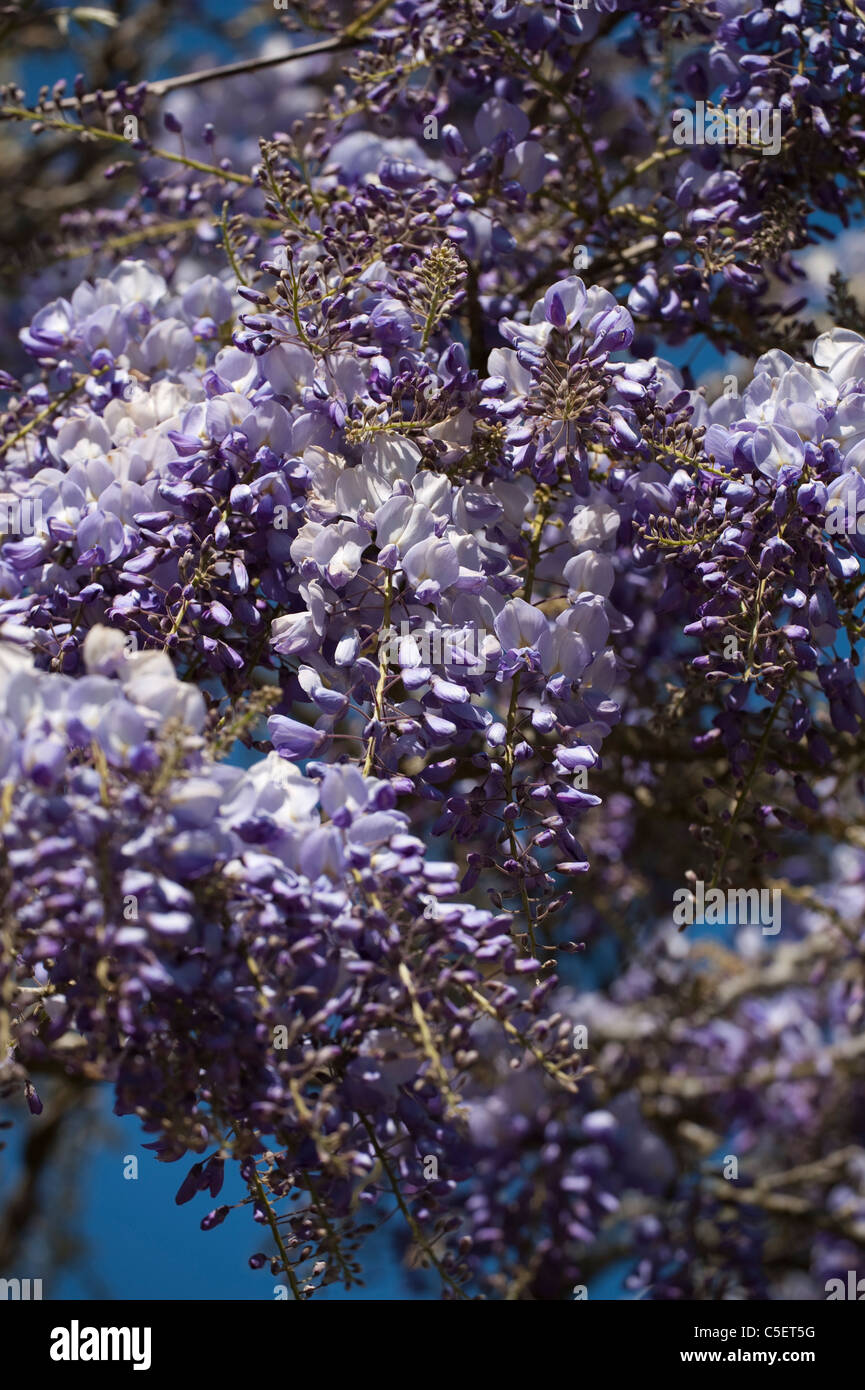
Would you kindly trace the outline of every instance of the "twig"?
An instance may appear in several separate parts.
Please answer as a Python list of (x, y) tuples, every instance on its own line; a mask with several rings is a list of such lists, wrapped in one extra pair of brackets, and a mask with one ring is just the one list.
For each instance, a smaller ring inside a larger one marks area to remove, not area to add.
[[(339, 34), (325, 40), (298, 48), (277, 56), (257, 57), (160, 80), (147, 84), (147, 94), (160, 98), (173, 91), (237, 75), (259, 71), (300, 59), (338, 51), (352, 46), (365, 37), (365, 29), (389, 7), (393, 0), (378, 0), (373, 6)], [(64, 98), (43, 103), (40, 109), (46, 111), (61, 109), (79, 109), (83, 103), (110, 103), (118, 99), (120, 94), (114, 90)]]

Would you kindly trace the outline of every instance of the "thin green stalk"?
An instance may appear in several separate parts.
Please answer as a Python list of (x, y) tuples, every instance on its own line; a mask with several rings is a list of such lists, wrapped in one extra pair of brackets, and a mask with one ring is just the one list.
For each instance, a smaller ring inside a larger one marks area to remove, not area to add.
[(429, 1258), (444, 1283), (462, 1299), (467, 1301), (468, 1295), (444, 1268), (408, 1207), (397, 1184), (386, 1156), (379, 1143), (374, 1131), (367, 1118), (361, 1111), (357, 1113), (369, 1137), (371, 1144), (390, 1186), (400, 1211), (408, 1226), (416, 1243)]
[(276, 1244), (294, 1297), (296, 1301), (303, 1301), (299, 1285), (289, 1261), (288, 1255), (273, 1210), (267, 1197), (258, 1171), (254, 1170), (253, 1180), (258, 1198), (261, 1203)]
[[(374, 717), (378, 723), (383, 719), (384, 696), (388, 670), (387, 659), (388, 643), (382, 643), (379, 653), (379, 676), (374, 695)], [(382, 621), (382, 632), (386, 631), (390, 625), (393, 594), (393, 571), (387, 571), (385, 580), (384, 599), (384, 607)], [(368, 738), (363, 771), (365, 777), (371, 774), (375, 756), (376, 736), (374, 731)]]
[[(82, 134), (131, 147), (128, 139), (122, 134), (93, 126), (47, 117), (41, 112), (19, 107), (2, 106), (0, 110), (0, 117), (26, 120), (44, 127), (69, 133)], [(227, 182), (234, 182), (253, 187), (256, 181), (250, 176), (233, 171), (227, 171), (212, 165), (156, 147), (149, 147), (141, 153), (148, 157), (154, 157), (181, 164), (200, 172), (209, 174)]]
[(56, 400), (39, 412), (12, 436), (0, 445), (0, 458), (32, 430), (49, 419), (74, 395), (81, 389), (86, 379), (79, 376), (73, 384), (58, 396)]

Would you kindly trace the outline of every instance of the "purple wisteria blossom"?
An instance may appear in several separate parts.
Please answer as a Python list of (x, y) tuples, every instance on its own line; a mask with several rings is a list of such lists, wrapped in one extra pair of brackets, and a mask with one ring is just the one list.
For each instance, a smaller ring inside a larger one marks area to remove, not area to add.
[[(341, 20), (312, 5), (313, 53), (296, 53), (292, 29), (230, 72), (101, 90), (0, 91), (0, 119), (83, 149), (110, 143), (106, 202), (72, 200), (53, 237), (56, 265), (28, 276), (0, 375), (0, 1084), (4, 1098), (50, 1111), (57, 1076), (113, 1087), (116, 1113), (136, 1116), (158, 1162), (179, 1162), (176, 1204), (198, 1203), (204, 1232), (244, 1205), (262, 1234), (250, 1261), (300, 1302), (332, 1284), (359, 1287), (367, 1243), (392, 1230), (417, 1287), (457, 1300), (616, 1297), (665, 1301), (822, 1300), (832, 1280), (865, 1274), (863, 692), (865, 516), (865, 315), (855, 261), (865, 188), (865, 18), (857, 8), (799, 0), (625, 1), (401, 0)], [(821, 244), (854, 249), (823, 295), (807, 270)], [(236, 1167), (243, 1197), (214, 1207)]]

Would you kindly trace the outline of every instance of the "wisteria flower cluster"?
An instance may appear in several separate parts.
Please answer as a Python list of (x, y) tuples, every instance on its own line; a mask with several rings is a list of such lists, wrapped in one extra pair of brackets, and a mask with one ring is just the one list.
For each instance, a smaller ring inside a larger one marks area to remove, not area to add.
[[(55, 231), (55, 262), (24, 287), (25, 320), (5, 356), (0, 441), (0, 1083), (39, 1114), (58, 1074), (113, 1085), (117, 1114), (136, 1114), (159, 1161), (184, 1163), (177, 1203), (219, 1198), (227, 1164), (237, 1164), (267, 1269), (300, 1301), (331, 1283), (361, 1284), (365, 1243), (396, 1213), (402, 1245), (451, 1299), (582, 1298), (624, 1258), (626, 1295), (661, 1299), (811, 1298), (865, 1258), (864, 1041), (861, 649), (865, 515), (865, 317), (842, 275), (816, 324), (804, 256), (861, 214), (865, 100), (865, 16), (812, 0), (592, 4), (397, 0), (339, 22), (319, 3), (300, 14), (330, 37), (270, 43), (244, 73), (89, 90), (0, 93), (3, 130), (35, 129), (42, 140), (124, 143), (102, 206), (71, 211)], [(783, 899), (781, 933), (736, 915), (677, 931), (672, 893), (695, 886)], [(777, 116), (778, 149), (717, 136), (736, 111)], [(693, 144), (673, 139), (677, 110), (719, 117)], [(231, 94), (257, 80), (286, 130)], [(692, 343), (724, 377), (721, 395), (698, 378)], [(61, 282), (82, 238), (92, 246), (85, 274)], [(233, 1210), (217, 1204), (200, 1221), (207, 1232)]]

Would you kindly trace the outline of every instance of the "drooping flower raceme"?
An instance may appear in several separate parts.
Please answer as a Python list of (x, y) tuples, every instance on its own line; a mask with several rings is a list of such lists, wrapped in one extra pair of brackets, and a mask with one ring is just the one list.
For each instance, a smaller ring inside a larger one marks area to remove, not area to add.
[[(860, 850), (865, 349), (861, 311), (840, 282), (821, 324), (804, 321), (803, 255), (822, 235), (811, 215), (859, 213), (865, 28), (859, 14), (790, 0), (692, 5), (405, 2), (357, 44), (342, 85), (322, 49), (290, 91), (265, 69), (285, 130), (260, 129), (260, 102), (219, 123), (231, 81), (169, 97), (163, 125), (182, 142), (167, 162), (148, 132), (155, 104), (142, 86), (80, 109), (96, 140), (125, 115), (140, 121), (141, 182), (122, 206), (73, 214), (65, 231), (97, 247), (86, 277), (59, 294), (51, 275), (27, 288), (28, 319), (8, 360), (0, 434), (1, 1083), (36, 1109), (51, 1098), (51, 1069), (112, 1084), (118, 1113), (137, 1115), (159, 1161), (184, 1161), (177, 1202), (218, 1200), (226, 1164), (237, 1161), (268, 1265), (296, 1297), (359, 1278), (358, 1249), (389, 1214), (447, 1297), (564, 1299), (627, 1256), (626, 1289), (652, 1299), (819, 1297), (826, 1278), (862, 1260)], [(699, 882), (706, 891), (781, 895), (780, 933), (727, 917), (676, 931), (672, 895)], [(736, 112), (777, 118), (778, 147), (697, 137), (698, 103), (713, 132)], [(688, 359), (712, 350), (726, 385), (713, 401)], [(28, 118), (17, 92), (3, 96), (3, 118)], [(207, 1203), (205, 1231), (230, 1214)], [(718, 1157), (739, 1163), (735, 1190)]]

